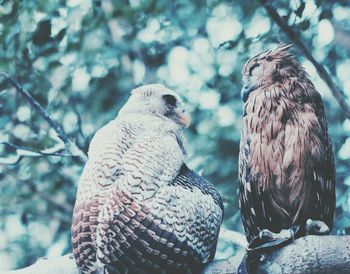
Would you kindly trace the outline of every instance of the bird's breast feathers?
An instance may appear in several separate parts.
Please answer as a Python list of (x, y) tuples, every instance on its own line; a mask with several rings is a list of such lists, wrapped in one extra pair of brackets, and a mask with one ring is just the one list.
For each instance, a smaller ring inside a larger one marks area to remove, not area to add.
[[(252, 172), (262, 177), (263, 184), (264, 188), (273, 182), (277, 185), (281, 185), (288, 181), (290, 185), (289, 171), (293, 168), (300, 171), (305, 170), (304, 164), (307, 164), (307, 157), (313, 156), (311, 160), (316, 157), (320, 157), (319, 150), (321, 143), (320, 136), (315, 134), (320, 127), (318, 119), (313, 109), (305, 106), (303, 110), (298, 109), (295, 102), (283, 96), (278, 95), (280, 91), (275, 88), (267, 90), (253, 92), (245, 105), (245, 115), (243, 119), (243, 124), (241, 146), (241, 156), (250, 158), (249, 163)], [(297, 179), (304, 174), (300, 174)]]

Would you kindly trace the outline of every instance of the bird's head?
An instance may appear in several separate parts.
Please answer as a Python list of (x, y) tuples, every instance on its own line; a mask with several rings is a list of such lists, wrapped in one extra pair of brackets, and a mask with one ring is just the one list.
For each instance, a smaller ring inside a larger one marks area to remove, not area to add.
[(249, 94), (260, 87), (269, 86), (278, 83), (282, 83), (289, 77), (299, 77), (305, 74), (304, 70), (295, 59), (293, 55), (287, 50), (293, 45), (280, 44), (273, 50), (263, 52), (248, 60), (245, 64), (242, 70), (243, 82), (243, 87), (241, 93), (242, 100), (245, 102), (248, 98)]
[(178, 94), (171, 90), (160, 84), (151, 84), (145, 85), (132, 90), (131, 95), (128, 100), (119, 112), (119, 115), (123, 115), (128, 113), (153, 114), (157, 116), (163, 116), (168, 118), (172, 120), (181, 126), (186, 127), (190, 126), (191, 119), (190, 115), (184, 108), (182, 100)]

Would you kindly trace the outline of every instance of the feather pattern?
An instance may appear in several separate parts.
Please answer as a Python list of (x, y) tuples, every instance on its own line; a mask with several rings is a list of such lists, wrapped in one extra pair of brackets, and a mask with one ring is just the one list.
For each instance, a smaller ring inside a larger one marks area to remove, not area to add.
[[(184, 162), (184, 138), (181, 128), (167, 117), (152, 112), (140, 113), (133, 111), (128, 105), (116, 118), (97, 132), (91, 142), (88, 155), (89, 159), (85, 167), (78, 186), (77, 198), (73, 215), (72, 234), (73, 251), (77, 264), (83, 273), (93, 273), (100, 270), (106, 273), (198, 273), (205, 264), (213, 259), (216, 249), (217, 238), (223, 215), (223, 209), (220, 196), (210, 183), (187, 168)], [(155, 87), (148, 92), (146, 88), (142, 88), (142, 100), (148, 100), (159, 92)]]
[[(335, 170), (333, 160), (332, 147), (325, 117), (322, 99), (304, 70), (288, 51), (289, 46), (281, 45), (275, 50), (262, 53), (248, 61), (243, 69), (243, 75), (246, 95), (239, 157), (240, 203), (242, 219), (248, 241), (258, 234), (261, 229), (268, 229), (275, 232), (288, 228), (295, 223), (304, 226), (307, 219), (323, 220), (331, 229), (333, 222), (333, 218), (335, 206)], [(258, 64), (251, 70), (253, 64)]]

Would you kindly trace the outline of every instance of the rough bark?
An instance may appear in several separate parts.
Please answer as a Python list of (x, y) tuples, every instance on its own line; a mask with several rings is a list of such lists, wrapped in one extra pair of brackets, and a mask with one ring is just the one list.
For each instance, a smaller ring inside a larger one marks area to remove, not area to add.
[[(264, 258), (260, 263), (256, 273), (282, 274), (315, 273), (321, 274), (328, 273), (332, 273), (343, 274), (350, 273), (350, 236), (314, 236), (310, 235), (301, 238), (282, 248), (264, 256)], [(79, 272), (72, 255), (69, 254), (58, 258), (40, 259), (33, 265), (23, 269), (12, 271), (0, 272), (0, 274), (71, 274), (78, 274)], [(244, 254), (242, 252), (237, 255), (224, 260), (214, 261), (208, 265), (202, 274), (209, 274), (238, 273), (238, 268)]]
[[(295, 242), (271, 253), (267, 254), (258, 267), (256, 274), (281, 274), (316, 273), (320, 274), (331, 273), (343, 274), (350, 273), (350, 236), (316, 236), (310, 235), (296, 240)], [(222, 261), (212, 262), (206, 269), (203, 274), (230, 273), (234, 274), (238, 272), (238, 267), (242, 257), (235, 256)]]

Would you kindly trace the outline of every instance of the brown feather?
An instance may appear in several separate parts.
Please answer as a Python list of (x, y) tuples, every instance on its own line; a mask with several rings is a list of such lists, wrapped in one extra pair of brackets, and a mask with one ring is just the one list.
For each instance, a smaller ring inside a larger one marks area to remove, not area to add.
[[(262, 53), (248, 61), (243, 69), (243, 75), (244, 85), (253, 87), (245, 104), (245, 114), (243, 118), (243, 125), (240, 150), (240, 186), (241, 192), (249, 185), (252, 194), (240, 199), (243, 223), (249, 240), (262, 229), (266, 228), (276, 232), (295, 224), (303, 225), (308, 218), (323, 220), (328, 226), (332, 228), (335, 199), (335, 172), (331, 145), (321, 99), (305, 71), (288, 51), (290, 45), (280, 45), (275, 50)], [(249, 211), (244, 208), (249, 207), (251, 213), (253, 207), (255, 213), (251, 217)], [(316, 171), (317, 179), (313, 178)], [(252, 69), (252, 64), (258, 64)], [(323, 185), (317, 181), (325, 182)]]

